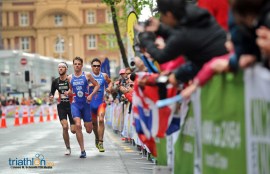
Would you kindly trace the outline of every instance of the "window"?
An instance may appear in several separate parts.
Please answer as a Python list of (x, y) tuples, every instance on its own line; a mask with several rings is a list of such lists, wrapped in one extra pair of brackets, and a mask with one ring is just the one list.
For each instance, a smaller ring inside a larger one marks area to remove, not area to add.
[(97, 44), (96, 43), (96, 35), (89, 35), (88, 38), (88, 49), (95, 49)]
[(108, 48), (115, 48), (115, 35), (113, 34), (108, 34), (107, 37), (107, 44)]
[(20, 46), (21, 50), (25, 51), (29, 51), (30, 47), (30, 43), (29, 39), (30, 41), (29, 37), (21, 37), (20, 44)]
[(108, 10), (106, 11), (107, 23), (113, 23), (112, 18), (112, 14), (110, 10)]
[(92, 24), (96, 23), (96, 15), (94, 11), (90, 10), (89, 12), (88, 10), (87, 17), (87, 22), (88, 24)]
[(53, 17), (55, 17), (55, 25), (58, 26), (62, 26), (63, 25), (63, 21), (62, 16), (61, 14), (57, 14)]
[(59, 53), (59, 54), (64, 52), (65, 48), (64, 39), (60, 37), (59, 36), (56, 40), (55, 45), (55, 52)]
[(28, 26), (29, 24), (29, 14), (27, 12), (23, 12), (19, 14), (20, 26)]

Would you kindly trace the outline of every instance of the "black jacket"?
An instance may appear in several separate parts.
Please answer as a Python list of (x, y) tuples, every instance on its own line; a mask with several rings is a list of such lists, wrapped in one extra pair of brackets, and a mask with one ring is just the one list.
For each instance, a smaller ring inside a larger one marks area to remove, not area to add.
[(189, 3), (186, 7), (186, 13), (182, 19), (177, 26), (173, 29), (163, 24), (161, 24), (156, 34), (162, 36), (166, 41), (166, 47), (161, 50), (156, 47), (153, 41), (145, 39), (140, 42), (144, 42), (147, 52), (156, 60), (160, 63), (164, 63), (173, 59), (180, 55), (184, 55), (187, 59), (191, 61), (200, 68), (202, 67), (204, 63), (212, 59), (213, 57), (222, 55), (227, 53), (226, 49), (224, 45), (226, 38), (226, 32), (219, 26), (215, 20), (207, 11), (200, 8)]

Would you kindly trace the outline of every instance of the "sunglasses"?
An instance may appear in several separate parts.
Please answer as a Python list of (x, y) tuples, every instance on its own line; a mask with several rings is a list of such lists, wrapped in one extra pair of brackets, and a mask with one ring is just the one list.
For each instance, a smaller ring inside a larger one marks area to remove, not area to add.
[(100, 65), (91, 65), (94, 67), (100, 67)]

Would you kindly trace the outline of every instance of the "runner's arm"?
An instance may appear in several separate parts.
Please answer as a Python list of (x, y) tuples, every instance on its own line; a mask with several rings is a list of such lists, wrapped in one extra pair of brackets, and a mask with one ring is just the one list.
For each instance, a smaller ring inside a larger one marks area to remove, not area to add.
[(99, 83), (95, 80), (91, 74), (92, 73), (86, 73), (86, 75), (88, 82), (91, 82), (93, 84), (94, 88), (91, 94), (89, 95), (92, 96), (96, 93), (97, 93), (100, 87)]
[(112, 84), (111, 80), (107, 74), (105, 73), (103, 73), (103, 75), (105, 79), (106, 83), (107, 81), (108, 87), (106, 88), (106, 92), (109, 92), (110, 93), (112, 89)]
[(69, 86), (69, 90), (64, 92), (65, 95), (68, 96), (72, 95), (72, 86), (71, 81), (72, 75), (69, 75), (68, 78)]
[(50, 101), (52, 101), (56, 90), (56, 86), (55, 88), (56, 84), (56, 80), (53, 80), (51, 86), (51, 90), (49, 96)]

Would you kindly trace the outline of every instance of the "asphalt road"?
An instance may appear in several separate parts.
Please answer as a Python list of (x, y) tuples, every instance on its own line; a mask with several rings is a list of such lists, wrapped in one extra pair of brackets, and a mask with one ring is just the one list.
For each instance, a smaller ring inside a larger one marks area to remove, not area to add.
[(86, 153), (87, 153), (87, 158), (83, 159), (79, 159), (80, 151), (75, 135), (70, 135), (72, 153), (69, 157), (64, 155), (65, 148), (62, 136), (62, 129), (59, 121), (54, 121), (15, 126), (12, 125), (14, 120), (9, 118), (7, 121), (7, 128), (0, 128), (0, 174), (25, 174), (43, 174), (47, 173), (66, 174), (82, 174), (86, 173), (101, 174), (148, 174), (153, 173), (154, 164), (143, 157), (139, 152), (136, 147), (122, 141), (119, 135), (115, 134), (110, 128), (106, 128), (105, 134), (104, 145), (106, 152), (100, 153), (94, 144), (94, 137), (93, 133), (89, 135), (83, 130)]

